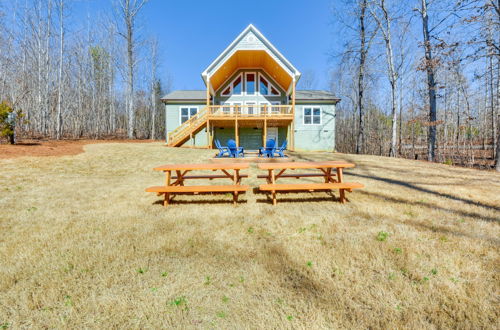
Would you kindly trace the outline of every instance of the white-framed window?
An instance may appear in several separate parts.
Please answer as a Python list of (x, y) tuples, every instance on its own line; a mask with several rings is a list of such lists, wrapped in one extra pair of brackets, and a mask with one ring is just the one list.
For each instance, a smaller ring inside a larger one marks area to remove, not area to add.
[(280, 94), (277, 88), (266, 78), (265, 78), (263, 74), (259, 74), (259, 85), (258, 83), (259, 88), (259, 92), (261, 95), (272, 96), (279, 96)]
[(242, 79), (242, 75), (240, 74), (222, 91), (221, 95), (224, 96), (237, 95), (241, 95), (242, 93), (242, 86), (243, 84)]
[(198, 107), (180, 107), (180, 124), (184, 123), (185, 122), (198, 113)]
[(263, 101), (259, 102), (259, 113), (262, 114), (269, 113), (270, 111), (270, 103), (266, 101)]
[(303, 110), (303, 124), (306, 125), (320, 125), (321, 123), (322, 111), (320, 107), (304, 107)]
[(256, 73), (254, 72), (248, 72), (246, 73), (245, 74), (245, 84), (246, 94), (249, 95), (255, 95), (256, 91)]
[(271, 112), (274, 114), (279, 114), (280, 112), (280, 107), (276, 107), (277, 104), (277, 106), (281, 105), (281, 102), (279, 101), (273, 101), (270, 103), (274, 106), (271, 108)]
[(255, 108), (256, 102), (251, 101), (247, 101), (246, 103), (245, 101), (245, 105), (247, 105), (246, 109), (246, 113), (250, 115), (256, 114), (256, 106)]

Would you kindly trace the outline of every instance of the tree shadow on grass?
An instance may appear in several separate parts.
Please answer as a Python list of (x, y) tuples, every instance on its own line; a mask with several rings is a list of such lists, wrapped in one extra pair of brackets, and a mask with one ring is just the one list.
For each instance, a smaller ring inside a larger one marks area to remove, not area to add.
[(404, 223), (413, 227), (421, 228), (426, 230), (443, 234), (447, 234), (449, 235), (463, 237), (476, 240), (484, 240), (489, 242), (497, 246), (500, 244), (500, 239), (496, 238), (487, 237), (483, 235), (478, 235), (466, 233), (451, 229), (441, 225), (427, 224), (423, 222), (420, 222), (412, 220), (406, 220)]
[(497, 211), (500, 211), (500, 207), (495, 206), (486, 204), (476, 201), (452, 195), (447, 193), (443, 193), (426, 188), (420, 187), (410, 183), (403, 181), (394, 179), (379, 177), (371, 175), (366, 175), (355, 173), (349, 173), (349, 175), (364, 178), (370, 179), (404, 187), (406, 188), (415, 190), (420, 192), (434, 195), (440, 197), (449, 199), (467, 204), (481, 207)]
[[(194, 205), (210, 204), (215, 205), (220, 204), (224, 204), (231, 205), (233, 204), (232, 197), (230, 198), (232, 199), (222, 200), (215, 199), (193, 200), (181, 200), (175, 199), (170, 201), (168, 205), (181, 205), (196, 204)], [(152, 203), (152, 205), (159, 205), (163, 206), (164, 200), (162, 199), (163, 200), (158, 200)], [(248, 200), (238, 199), (237, 205), (242, 204), (247, 204)]]
[[(277, 192), (277, 202), (280, 203), (284, 202), (285, 203), (310, 202), (338, 202), (339, 198), (334, 193), (329, 190), (323, 191), (315, 191), (316, 194), (323, 193), (328, 196), (313, 196), (309, 193), (307, 197), (302, 196), (308, 193), (303, 191), (295, 192)], [(264, 197), (262, 198), (257, 198), (255, 203), (261, 203), (272, 204), (271, 193), (266, 191), (260, 191), (258, 187), (253, 188), (253, 192), (255, 196)], [(287, 195), (296, 196), (296, 198), (283, 198), (282, 195)]]
[(421, 201), (413, 201), (400, 198), (393, 197), (386, 194), (378, 193), (374, 193), (367, 191), (363, 190), (359, 190), (358, 193), (374, 198), (380, 199), (398, 204), (409, 205), (427, 208), (431, 210), (437, 210), (458, 215), (464, 217), (478, 218), (490, 222), (499, 222), (500, 218), (496, 217), (490, 217), (474, 212), (470, 212), (443, 207), (435, 204)]

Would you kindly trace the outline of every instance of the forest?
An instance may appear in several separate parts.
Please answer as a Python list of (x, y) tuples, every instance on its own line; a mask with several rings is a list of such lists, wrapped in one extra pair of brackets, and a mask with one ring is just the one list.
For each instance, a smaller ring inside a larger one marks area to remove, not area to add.
[[(340, 46), (329, 54), (329, 89), (342, 100), (337, 107), (336, 152), (359, 153), (433, 161), (453, 165), (500, 170), (499, 156), (500, 70), (500, 0), (343, 0), (331, 2), (331, 24), (324, 28), (334, 30), (333, 42)], [(8, 122), (7, 113), (15, 113), (17, 118), (14, 130), (19, 137), (60, 139), (94, 138), (164, 139), (165, 119), (160, 97), (169, 91), (175, 78), (159, 76), (162, 46), (156, 38), (145, 34), (140, 27), (142, 10), (153, 2), (146, 0), (111, 0), (114, 9), (76, 24), (72, 12), (73, 0), (12, 0), (0, 2), (0, 120)], [(299, 89), (315, 88), (315, 73), (306, 71), (298, 85)]]

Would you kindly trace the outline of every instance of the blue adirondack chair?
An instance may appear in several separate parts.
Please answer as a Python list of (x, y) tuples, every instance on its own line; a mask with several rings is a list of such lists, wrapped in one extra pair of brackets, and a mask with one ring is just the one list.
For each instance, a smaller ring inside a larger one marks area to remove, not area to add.
[(230, 156), (230, 151), (228, 147), (223, 147), (218, 139), (215, 139), (215, 145), (219, 151), (219, 154), (215, 157), (220, 158), (224, 156), (224, 154), (227, 154), (227, 156)]
[(275, 150), (275, 153), (277, 153), (279, 157), (285, 157), (284, 152), (286, 150), (287, 146), (287, 140), (285, 140), (279, 149)]
[(276, 144), (274, 139), (268, 139), (266, 142), (266, 146), (264, 147), (259, 148), (259, 156), (264, 156), (273, 158), (276, 151), (276, 149), (275, 144)]
[(236, 145), (236, 141), (232, 139), (231, 139), (227, 141), (227, 145), (229, 150), (230, 156), (235, 158), (240, 156), (244, 157), (244, 152), (243, 147), (237, 147)]

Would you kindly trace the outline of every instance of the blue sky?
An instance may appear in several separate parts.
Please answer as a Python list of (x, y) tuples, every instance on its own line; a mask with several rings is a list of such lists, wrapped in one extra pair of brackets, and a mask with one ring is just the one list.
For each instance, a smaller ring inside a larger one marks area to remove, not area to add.
[[(141, 13), (140, 23), (143, 27), (142, 36), (156, 36), (159, 40), (162, 56), (162, 76), (168, 75), (173, 79), (173, 89), (203, 89), (204, 85), (200, 76), (201, 72), (207, 67), (248, 24), (253, 23), (300, 72), (314, 71), (316, 83), (314, 87), (321, 89), (328, 89), (329, 54), (332, 50), (334, 34), (332, 23), (332, 0), (261, 0), (243, 1), (239, 0), (183, 1), (150, 0)], [(76, 4), (72, 15), (80, 16), (95, 15), (99, 10), (110, 8), (110, 0), (90, 0)]]

